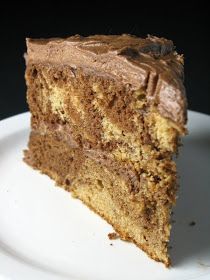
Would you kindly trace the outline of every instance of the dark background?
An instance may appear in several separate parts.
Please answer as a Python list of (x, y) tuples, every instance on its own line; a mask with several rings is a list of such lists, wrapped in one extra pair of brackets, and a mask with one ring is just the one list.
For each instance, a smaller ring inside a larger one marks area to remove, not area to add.
[(209, 35), (210, 14), (207, 6), (202, 6), (201, 3), (195, 4), (191, 2), (179, 5), (171, 1), (161, 6), (154, 7), (153, 3), (148, 1), (148, 6), (142, 4), (136, 5), (133, 2), (131, 9), (128, 1), (124, 7), (122, 4), (118, 7), (102, 1), (96, 6), (86, 6), (80, 3), (72, 5), (71, 1), (69, 7), (62, 1), (46, 5), (35, 2), (30, 3), (31, 7), (16, 7), (11, 3), (10, 7), (4, 8), (1, 7), (0, 13), (0, 36), (1, 40), (0, 47), (0, 77), (1, 81), (0, 88), (0, 119), (28, 110), (25, 98), (25, 91), (24, 72), (25, 66), (23, 56), (25, 50), (25, 37), (32, 37), (36, 38), (45, 37), (63, 37), (75, 34), (87, 35), (92, 34), (114, 34), (129, 33), (144, 37), (148, 34), (165, 37), (174, 41), (178, 52), (184, 54), (185, 58), (185, 82), (189, 106), (189, 109), (199, 111), (210, 115), (210, 53)]

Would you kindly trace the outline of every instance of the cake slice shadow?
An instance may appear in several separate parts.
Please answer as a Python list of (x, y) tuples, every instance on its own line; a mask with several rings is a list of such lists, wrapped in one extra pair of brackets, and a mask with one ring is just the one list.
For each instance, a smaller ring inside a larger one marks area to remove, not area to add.
[(192, 260), (198, 264), (204, 259), (206, 255), (210, 250), (210, 221), (209, 217), (210, 209), (210, 190), (209, 186), (210, 178), (210, 167), (209, 163), (210, 147), (210, 132), (205, 132), (207, 133), (193, 136), (184, 140), (184, 147), (183, 147), (178, 160), (178, 168), (180, 172), (181, 187), (180, 189), (173, 219), (175, 223), (172, 228), (171, 239), (171, 257), (173, 266), (177, 266)]

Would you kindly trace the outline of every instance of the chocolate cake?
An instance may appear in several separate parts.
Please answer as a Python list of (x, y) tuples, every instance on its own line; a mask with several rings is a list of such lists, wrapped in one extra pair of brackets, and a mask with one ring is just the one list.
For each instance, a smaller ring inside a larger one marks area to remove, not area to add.
[(27, 39), (26, 72), (27, 98), (31, 114), (31, 133), (24, 160), (31, 166), (50, 176), (60, 186), (82, 201), (94, 211), (110, 223), (122, 239), (131, 241), (143, 250), (152, 258), (169, 266), (170, 262), (168, 247), (171, 226), (170, 221), (171, 210), (176, 201), (177, 179), (176, 165), (172, 157), (177, 151), (180, 141), (180, 137), (186, 133), (186, 104), (185, 89), (183, 83), (183, 57), (177, 54), (172, 41), (151, 36), (144, 39), (129, 35), (112, 35), (108, 36), (100, 35), (85, 37), (77, 35), (64, 39), (57, 38), (49, 39)]

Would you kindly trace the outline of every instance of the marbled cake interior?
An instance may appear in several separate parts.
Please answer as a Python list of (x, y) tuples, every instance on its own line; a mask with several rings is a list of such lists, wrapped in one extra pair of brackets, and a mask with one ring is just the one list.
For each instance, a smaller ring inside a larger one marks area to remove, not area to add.
[(58, 185), (66, 189), (111, 223), (122, 239), (133, 241), (149, 255), (156, 260), (163, 262), (168, 266), (170, 262), (167, 248), (170, 234), (170, 219), (171, 209), (176, 199), (177, 180), (176, 167), (172, 157), (177, 152), (180, 135), (185, 132), (184, 123), (177, 122), (161, 113), (158, 107), (158, 102), (150, 102), (146, 86), (133, 87), (130, 83), (123, 83), (108, 73), (92, 71), (93, 69), (86, 67), (74, 67), (68, 64), (59, 64), (31, 59), (29, 55), (27, 66), (26, 77), (28, 89), (27, 97), (32, 116), (31, 121), (32, 129), (29, 144), (29, 148), (25, 153), (25, 161), (35, 168), (40, 170), (55, 180)]

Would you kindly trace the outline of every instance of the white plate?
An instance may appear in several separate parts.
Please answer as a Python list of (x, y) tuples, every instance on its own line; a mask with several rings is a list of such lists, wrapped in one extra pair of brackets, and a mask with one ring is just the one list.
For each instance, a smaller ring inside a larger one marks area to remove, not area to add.
[[(176, 280), (201, 279), (210, 280), (210, 117), (196, 112), (189, 112), (189, 135), (185, 138), (178, 162), (181, 179), (181, 188), (174, 218), (176, 222), (173, 227), (171, 242), (172, 246), (171, 253), (173, 264), (172, 269), (167, 269), (161, 264), (150, 259), (134, 245), (120, 240), (110, 241), (106, 235), (113, 231), (110, 225), (92, 212), (78, 200), (71, 198), (70, 194), (59, 188), (54, 187), (54, 181), (27, 166), (22, 160), (23, 155), (22, 150), (26, 148), (29, 132), (29, 113), (18, 115), (0, 122), (0, 279), (41, 280), (82, 279), (88, 280), (117, 279), (123, 280), (128, 279), (145, 279)], [(188, 226), (191, 221), (196, 221), (195, 226)]]

